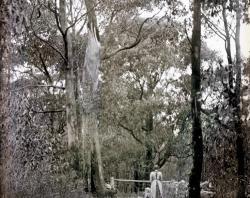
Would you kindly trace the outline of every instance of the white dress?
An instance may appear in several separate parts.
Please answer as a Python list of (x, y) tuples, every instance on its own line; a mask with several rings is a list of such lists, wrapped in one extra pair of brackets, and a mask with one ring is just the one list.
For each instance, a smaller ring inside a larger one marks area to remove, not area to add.
[[(162, 179), (162, 173), (159, 171), (156, 170), (150, 173), (151, 191), (151, 198), (162, 198), (162, 181), (161, 183)], [(158, 186), (160, 194), (160, 197), (156, 197), (157, 195), (157, 186)]]

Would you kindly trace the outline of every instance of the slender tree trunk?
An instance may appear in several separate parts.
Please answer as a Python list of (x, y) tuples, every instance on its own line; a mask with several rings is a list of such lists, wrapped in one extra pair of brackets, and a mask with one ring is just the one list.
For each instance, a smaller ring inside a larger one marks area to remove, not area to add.
[[(235, 98), (236, 96), (234, 88), (234, 72), (233, 68), (234, 64), (232, 57), (231, 44), (231, 36), (229, 31), (227, 15), (226, 9), (227, 11), (227, 2), (225, 1), (222, 6), (222, 14), (224, 26), (225, 34), (225, 49), (227, 56), (227, 60), (228, 64), (227, 69), (228, 67), (228, 84), (225, 84), (226, 92), (228, 95), (228, 103), (231, 110), (234, 109)], [(229, 161), (228, 156), (228, 152), (233, 152), (228, 150), (228, 145), (234, 149), (235, 149), (234, 137), (233, 136), (231, 137), (226, 139), (227, 144), (223, 144), (223, 171), (227, 172), (229, 168), (227, 167), (231, 167), (231, 171), (235, 170), (234, 169), (235, 163), (234, 165), (235, 159), (233, 155)], [(225, 176), (224, 174), (223, 177), (224, 182), (232, 181), (231, 182), (231, 186), (233, 187), (234, 186), (235, 188), (235, 184), (234, 179), (232, 179), (232, 174), (227, 174), (231, 175), (231, 179), (229, 181), (226, 174)], [(223, 187), (224, 193), (233, 191), (233, 189)], [(235, 116), (234, 117), (234, 113), (232, 113), (228, 115), (234, 120)], [(234, 128), (232, 128), (233, 132)]]
[(227, 56), (228, 64), (228, 76), (229, 82), (228, 80), (229, 86), (228, 92), (229, 98), (229, 104), (232, 105), (233, 103), (234, 94), (233, 91), (233, 63), (231, 49), (231, 38), (228, 27), (228, 24), (226, 12), (226, 2), (223, 3), (223, 8), (222, 12), (224, 27), (226, 35), (225, 48)]
[[(133, 167), (133, 179), (135, 180), (139, 180), (140, 179), (139, 175), (140, 177), (139, 172), (139, 163), (136, 161), (135, 160)], [(134, 189), (133, 190), (136, 194), (138, 191), (138, 190), (140, 187), (139, 183), (135, 182), (134, 185)]]
[(8, 131), (7, 130), (6, 122), (5, 122), (7, 110), (7, 101), (8, 93), (7, 95), (8, 87), (8, 73), (10, 62), (10, 55), (9, 57), (10, 45), (9, 47), (10, 39), (11, 27), (9, 14), (8, 11), (10, 7), (11, 6), (9, 1), (5, 0), (1, 0), (0, 3), (0, 197), (5, 197), (5, 196), (7, 192), (7, 183), (6, 170), (4, 167), (6, 163), (6, 159), (4, 159), (4, 158), (6, 151), (6, 146), (7, 142), (6, 141), (5, 142)]
[(66, 6), (66, 1), (64, 0), (60, 0), (59, 11), (60, 9), (60, 20), (61, 28), (63, 32), (64, 49), (65, 59), (66, 59), (64, 63), (65, 76), (65, 80), (66, 102), (66, 126), (68, 138), (68, 144), (69, 148), (74, 147), (78, 145), (78, 139), (77, 120), (76, 105), (75, 88), (75, 84), (74, 69), (73, 65), (72, 48), (72, 40), (71, 36), (68, 31), (66, 32), (67, 21)]
[(238, 183), (237, 198), (245, 198), (246, 179), (245, 176), (245, 152), (244, 131), (242, 130), (241, 111), (240, 103), (241, 93), (241, 68), (242, 60), (241, 62), (240, 34), (241, 12), (240, 4), (240, 0), (236, 0), (236, 33), (235, 37), (236, 59), (236, 76), (235, 99), (235, 103), (234, 107), (235, 111), (235, 128), (237, 136), (236, 141), (236, 149), (238, 165), (237, 169), (238, 177)]
[[(244, 119), (243, 125), (242, 127), (245, 133), (246, 138), (245, 139), (246, 143), (245, 141), (246, 148), (245, 146), (245, 160), (246, 158), (245, 167), (245, 171), (246, 184), (250, 185), (250, 118), (249, 120), (250, 112), (250, 86), (245, 86), (243, 91), (242, 98), (243, 103), (242, 106), (243, 121)], [(248, 63), (246, 65), (244, 74), (250, 79), (250, 59), (248, 59)], [(249, 192), (250, 188), (248, 187), (247, 189), (247, 186), (245, 192)]]
[(151, 141), (151, 137), (153, 129), (153, 113), (151, 112), (149, 112), (147, 116), (145, 130), (146, 128), (146, 141), (145, 145), (146, 149), (146, 154), (145, 163), (146, 167), (145, 172), (144, 179), (149, 179), (150, 172), (153, 171), (153, 146)]
[(201, 109), (200, 98), (201, 92), (200, 94), (201, 89), (200, 80), (201, 82), (200, 73), (200, 59), (201, 37), (201, 0), (194, 0), (193, 3), (194, 10), (193, 13), (193, 20), (192, 43), (191, 59), (192, 63), (192, 74), (191, 79), (192, 87), (192, 91), (191, 95), (192, 99), (191, 105), (192, 113), (192, 121), (193, 119), (192, 128), (192, 135), (193, 157), (193, 165), (190, 176), (189, 181), (189, 198), (200, 198), (200, 185), (202, 169), (203, 157), (203, 145), (202, 132), (200, 114)]

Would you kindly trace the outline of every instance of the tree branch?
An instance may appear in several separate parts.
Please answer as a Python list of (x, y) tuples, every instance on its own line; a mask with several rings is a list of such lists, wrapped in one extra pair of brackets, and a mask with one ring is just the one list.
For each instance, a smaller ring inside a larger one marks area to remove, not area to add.
[(53, 82), (50, 74), (48, 70), (47, 71), (47, 67), (40, 51), (39, 48), (36, 48), (39, 54), (39, 58), (42, 64), (43, 70), (39, 67), (39, 69), (43, 74), (44, 72), (44, 75), (48, 78), (50, 83), (52, 83)]
[(132, 135), (133, 138), (142, 145), (144, 145), (144, 143), (137, 137), (135, 135), (133, 130), (128, 128), (129, 127), (124, 126), (120, 121), (118, 124), (118, 126), (119, 126), (128, 131), (130, 135)]
[(210, 21), (208, 17), (205, 17), (207, 16), (203, 13), (200, 14), (206, 19), (204, 20), (208, 23), (207, 24), (214, 33), (221, 38), (221, 39), (226, 40), (226, 35), (222, 32), (221, 31), (214, 23)]
[(13, 92), (14, 92), (23, 90), (27, 88), (44, 88), (42, 87), (47, 88), (45, 87), (51, 88), (49, 87), (53, 88), (65, 90), (65, 87), (50, 85), (26, 85), (28, 86), (24, 86), (18, 89), (14, 89), (10, 91)]
[(51, 113), (58, 113), (65, 112), (65, 110), (64, 109), (60, 110), (55, 110), (41, 111), (37, 111), (32, 109), (31, 111), (38, 114), (39, 113), (44, 113), (42, 114)]
[(122, 48), (119, 49), (107, 55), (103, 55), (105, 56), (101, 59), (104, 60), (108, 59), (114, 56), (118, 53), (125, 50), (131, 49), (135, 47), (140, 43), (141, 39), (141, 34), (144, 24), (149, 20), (155, 17), (159, 12), (155, 14), (151, 17), (146, 18), (141, 24), (138, 31), (135, 41), (131, 44)]
[[(191, 46), (192, 46), (192, 44), (187, 32), (186, 24), (186, 20), (185, 18), (184, 23), (185, 27), (184, 28), (185, 32), (188, 42), (190, 45)], [(192, 47), (190, 47), (190, 48), (191, 48)]]
[(36, 31), (34, 29), (33, 24), (33, 20), (32, 22), (33, 18), (33, 14), (34, 14), (35, 7), (33, 7), (30, 18), (30, 25), (31, 23), (30, 27), (32, 31), (34, 36), (47, 45), (57, 52), (61, 57), (64, 61), (67, 61), (65, 57), (64, 56), (61, 51), (54, 46), (48, 41), (44, 39), (37, 35)]

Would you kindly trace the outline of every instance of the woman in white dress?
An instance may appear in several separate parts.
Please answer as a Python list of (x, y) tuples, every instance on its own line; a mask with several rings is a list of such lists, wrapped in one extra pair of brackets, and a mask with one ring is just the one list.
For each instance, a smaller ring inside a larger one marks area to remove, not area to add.
[(150, 174), (151, 190), (151, 198), (163, 198), (162, 187), (162, 174), (159, 170), (158, 172), (158, 165), (155, 165), (154, 167), (155, 171), (152, 171)]

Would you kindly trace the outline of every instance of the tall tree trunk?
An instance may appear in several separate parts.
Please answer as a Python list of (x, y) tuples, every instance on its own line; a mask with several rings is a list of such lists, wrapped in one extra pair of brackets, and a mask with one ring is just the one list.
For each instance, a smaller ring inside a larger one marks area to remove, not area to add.
[[(242, 87), (242, 102), (243, 100), (242, 108), (242, 112), (243, 116), (242, 117), (244, 122), (243, 123), (242, 128), (245, 133), (245, 156), (245, 171), (246, 184), (248, 184), (249, 186), (250, 182), (250, 118), (250, 86), (248, 85), (244, 85), (246, 86)], [(244, 75), (250, 79), (250, 58), (248, 58), (248, 61), (245, 68), (244, 69)], [(250, 186), (247, 189), (247, 185), (246, 186), (246, 192), (250, 192)]]
[[(228, 83), (225, 83), (224, 86), (228, 95), (228, 102), (230, 110), (233, 112), (235, 100), (236, 94), (235, 96), (234, 83), (234, 71), (233, 66), (234, 68), (234, 63), (232, 58), (231, 43), (231, 37), (229, 30), (227, 15), (227, 3), (225, 0), (222, 5), (222, 14), (224, 26), (225, 34), (225, 49), (227, 56), (227, 60), (228, 64), (227, 69), (228, 67)], [(232, 153), (232, 150), (228, 149), (229, 145), (234, 149), (236, 149), (235, 146), (234, 138), (235, 137), (231, 136), (228, 138), (226, 138), (226, 143), (223, 144), (223, 169), (222, 171), (228, 172), (230, 166), (230, 170), (233, 171), (235, 166), (235, 156), (231, 156), (230, 159), (228, 153)], [(224, 181), (226, 185), (230, 185), (226, 182), (231, 181), (231, 188), (223, 188), (224, 193), (233, 191), (233, 187), (235, 187), (234, 179), (231, 177), (235, 174), (230, 173), (232, 174), (223, 175), (223, 181)], [(230, 113), (229, 115), (232, 119), (234, 125), (234, 117), (235, 119), (234, 113)], [(227, 177), (227, 175), (231, 175), (230, 181)], [(233, 132), (234, 128), (232, 128)]]
[(153, 113), (150, 111), (147, 116), (147, 119), (145, 120), (146, 124), (145, 128), (146, 132), (146, 140), (145, 144), (146, 150), (145, 165), (146, 167), (145, 172), (144, 179), (149, 179), (150, 172), (153, 171), (153, 147), (151, 139), (153, 128)]
[(223, 8), (222, 12), (224, 27), (226, 35), (225, 45), (226, 55), (227, 53), (228, 67), (228, 76), (229, 82), (228, 80), (229, 86), (228, 91), (229, 101), (229, 105), (232, 105), (233, 103), (233, 99), (234, 95), (233, 90), (233, 63), (231, 49), (231, 37), (229, 31), (227, 18), (226, 11), (226, 2), (227, 4), (226, 0), (223, 4)]
[(6, 192), (7, 188), (6, 186), (7, 184), (6, 179), (7, 179), (6, 175), (6, 171), (5, 167), (6, 161), (4, 158), (6, 151), (6, 143), (7, 145), (6, 137), (8, 132), (7, 129), (6, 122), (5, 122), (7, 110), (7, 101), (8, 93), (7, 95), (8, 87), (8, 73), (10, 61), (9, 59), (10, 59), (9, 53), (10, 49), (9, 42), (10, 44), (11, 27), (10, 20), (10, 13), (7, 12), (10, 10), (10, 2), (6, 0), (1, 0), (0, 3), (0, 197), (5, 197)]
[(200, 99), (201, 95), (200, 90), (201, 92), (200, 86), (201, 88), (200, 81), (201, 81), (200, 74), (200, 59), (201, 37), (201, 0), (193, 0), (193, 20), (192, 43), (191, 57), (192, 65), (192, 74), (191, 79), (192, 87), (192, 91), (191, 95), (192, 99), (191, 105), (192, 115), (192, 135), (193, 157), (193, 165), (190, 176), (189, 181), (189, 198), (200, 198), (200, 185), (202, 169), (203, 157), (203, 145), (202, 132), (200, 114), (201, 108)]
[(85, 137), (84, 151), (85, 153), (87, 166), (89, 167), (89, 172), (88, 176), (90, 180), (90, 186), (89, 186), (92, 193), (98, 197), (103, 197), (104, 195), (104, 179), (103, 175), (102, 162), (100, 150), (100, 146), (98, 134), (98, 120), (96, 116), (97, 116), (95, 112), (93, 113), (86, 114), (84, 116), (83, 131), (84, 129)]
[(65, 59), (66, 59), (64, 63), (65, 76), (65, 80), (66, 102), (66, 126), (68, 138), (68, 144), (69, 148), (78, 146), (78, 131), (76, 127), (77, 125), (77, 114), (76, 109), (75, 84), (74, 69), (73, 65), (72, 48), (72, 41), (71, 36), (68, 31), (66, 31), (67, 22), (66, 5), (66, 1), (64, 0), (60, 0), (59, 11), (60, 9), (60, 21), (61, 27), (63, 34), (62, 33), (64, 44), (64, 49)]
[[(139, 169), (140, 167), (138, 162), (136, 160), (133, 165), (133, 179), (135, 180), (139, 180), (140, 178)], [(141, 186), (140, 183), (135, 182), (134, 185), (134, 186), (133, 190), (136, 194)]]
[(241, 112), (240, 102), (241, 94), (241, 68), (242, 60), (241, 62), (240, 34), (241, 12), (240, 4), (240, 0), (236, 0), (236, 33), (235, 37), (236, 59), (236, 76), (235, 99), (235, 103), (234, 107), (235, 111), (235, 128), (237, 136), (236, 141), (236, 149), (238, 165), (237, 169), (238, 177), (238, 183), (237, 198), (245, 198), (245, 188), (246, 184), (245, 171), (245, 151), (244, 144), (245, 146), (244, 139), (245, 137), (242, 129)]
[[(86, 166), (90, 167), (91, 179), (91, 189), (93, 194), (96, 194), (97, 197), (104, 197), (105, 192), (104, 183), (100, 144), (98, 134), (98, 121), (100, 93), (98, 89), (98, 81), (99, 69), (101, 60), (100, 53), (100, 47), (99, 34), (97, 25), (97, 21), (95, 13), (95, 0), (85, 0), (85, 4), (87, 9), (88, 25), (88, 41), (86, 50), (85, 57), (83, 72), (83, 87), (82, 89), (84, 93), (82, 93), (83, 101), (83, 111), (84, 109), (83, 118), (84, 121), (82, 133), (83, 141), (83, 149), (87, 152), (86, 156), (89, 158), (87, 163), (91, 164)], [(92, 151), (89, 156), (88, 151)]]

